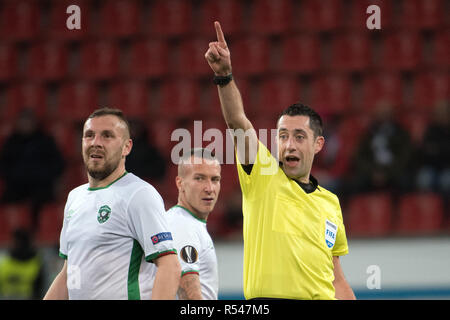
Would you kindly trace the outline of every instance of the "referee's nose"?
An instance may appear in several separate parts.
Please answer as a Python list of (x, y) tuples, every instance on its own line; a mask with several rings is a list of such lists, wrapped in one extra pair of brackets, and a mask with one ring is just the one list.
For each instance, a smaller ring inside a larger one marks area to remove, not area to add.
[(291, 135), (290, 135), (286, 143), (286, 149), (289, 153), (290, 152), (297, 150), (297, 147), (295, 141), (295, 136)]

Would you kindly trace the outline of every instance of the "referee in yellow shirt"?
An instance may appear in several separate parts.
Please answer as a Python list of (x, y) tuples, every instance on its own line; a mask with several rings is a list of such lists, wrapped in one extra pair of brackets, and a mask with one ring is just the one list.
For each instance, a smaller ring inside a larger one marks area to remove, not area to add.
[(294, 104), (283, 112), (277, 123), (279, 152), (277, 160), (258, 139), (251, 123), (246, 117), (240, 93), (232, 77), (230, 53), (219, 23), (215, 22), (217, 41), (210, 43), (205, 58), (215, 74), (214, 81), (217, 85), (222, 111), (228, 127), (232, 129), (241, 129), (248, 133), (242, 148), (235, 138), (238, 172), (243, 198), (244, 230), (244, 293), (246, 299), (268, 298), (289, 299), (355, 299), (354, 293), (345, 278), (340, 263), (339, 257), (348, 253), (347, 241), (338, 198), (334, 194), (319, 186), (317, 180), (310, 174), (314, 157), (323, 147), (322, 120), (315, 111), (301, 104)]

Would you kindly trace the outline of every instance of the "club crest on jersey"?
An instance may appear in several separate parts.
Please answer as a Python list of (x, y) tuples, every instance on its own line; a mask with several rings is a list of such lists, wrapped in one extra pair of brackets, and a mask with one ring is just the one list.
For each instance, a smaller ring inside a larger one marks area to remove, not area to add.
[(325, 240), (327, 247), (331, 249), (334, 246), (336, 238), (337, 232), (337, 225), (331, 222), (327, 219), (325, 222)]
[(111, 208), (109, 206), (105, 205), (104, 205), (100, 207), (97, 215), (97, 219), (100, 224), (102, 224), (108, 220), (110, 216), (111, 212)]

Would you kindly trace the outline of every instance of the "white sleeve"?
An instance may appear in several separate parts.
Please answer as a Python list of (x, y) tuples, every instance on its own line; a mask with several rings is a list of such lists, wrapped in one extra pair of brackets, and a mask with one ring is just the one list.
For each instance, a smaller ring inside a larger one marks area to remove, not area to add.
[(182, 276), (186, 274), (193, 273), (199, 274), (200, 269), (199, 264), (199, 255), (201, 251), (201, 242), (199, 237), (197, 233), (185, 224), (175, 221), (172, 218), (170, 227), (172, 228), (175, 247), (178, 253), (178, 257), (181, 265)]
[(68, 256), (67, 245), (66, 231), (68, 222), (68, 213), (67, 211), (69, 206), (71, 195), (71, 193), (69, 193), (64, 209), (63, 215), (64, 215), (63, 219), (63, 223), (60, 235), (60, 239), (59, 256), (64, 259), (67, 259)]
[(164, 203), (158, 192), (153, 187), (143, 187), (131, 197), (128, 207), (129, 227), (133, 236), (140, 244), (144, 251), (146, 261), (152, 262), (159, 257), (168, 254), (176, 254), (171, 232), (166, 221)]

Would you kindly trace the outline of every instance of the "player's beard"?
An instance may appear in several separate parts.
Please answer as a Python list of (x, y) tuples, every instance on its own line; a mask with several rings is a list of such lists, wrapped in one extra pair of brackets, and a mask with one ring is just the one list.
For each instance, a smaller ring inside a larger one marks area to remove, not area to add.
[(91, 177), (97, 181), (101, 181), (105, 179), (115, 171), (119, 165), (121, 160), (121, 150), (120, 150), (114, 154), (110, 157), (107, 158), (106, 153), (104, 153), (104, 164), (100, 166), (100, 165), (89, 164), (89, 157), (87, 155), (88, 161), (85, 161), (85, 166), (86, 170)]

